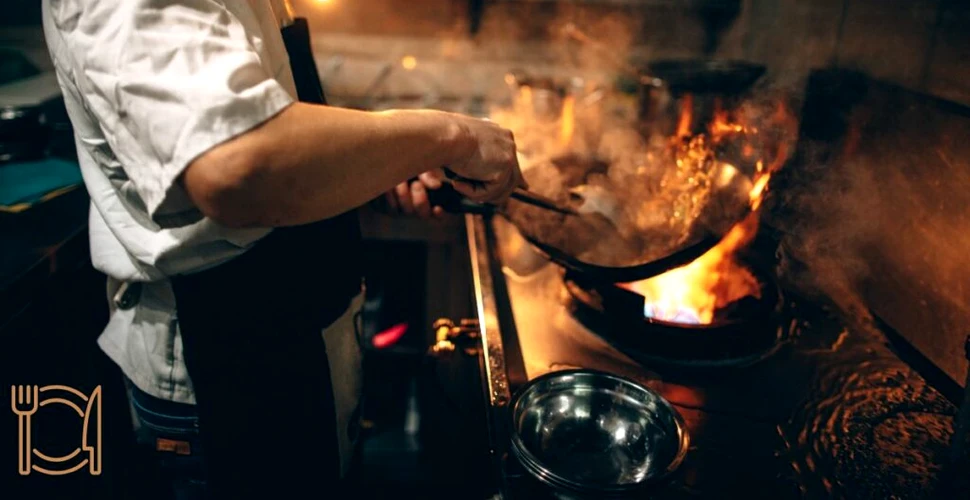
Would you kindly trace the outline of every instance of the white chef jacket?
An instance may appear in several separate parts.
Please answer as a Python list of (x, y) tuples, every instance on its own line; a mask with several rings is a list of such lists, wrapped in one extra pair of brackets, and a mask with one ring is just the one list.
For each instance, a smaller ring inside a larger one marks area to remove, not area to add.
[(279, 2), (260, 0), (43, 0), (43, 27), (75, 133), (81, 172), (91, 198), (90, 243), (93, 265), (109, 276), (109, 297), (121, 283), (140, 283), (140, 295), (132, 308), (112, 308), (109, 322), (98, 341), (101, 348), (136, 386), (155, 397), (187, 403), (196, 401), (182, 356), (173, 291), (167, 276), (211, 267), (239, 255), (270, 231), (266, 229), (227, 229), (200, 215), (176, 180), (189, 163), (206, 151), (261, 124), (297, 100), (295, 85), (280, 32)]

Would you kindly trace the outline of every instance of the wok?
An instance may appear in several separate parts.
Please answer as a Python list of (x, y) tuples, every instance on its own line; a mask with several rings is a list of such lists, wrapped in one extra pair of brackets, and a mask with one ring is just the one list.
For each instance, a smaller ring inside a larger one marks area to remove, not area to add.
[(737, 95), (746, 92), (765, 74), (767, 67), (742, 61), (693, 59), (695, 60), (660, 60), (649, 63), (645, 69), (648, 74), (663, 81), (674, 94), (688, 93), (699, 94)]
[[(649, 278), (690, 263), (718, 244), (729, 229), (751, 212), (748, 197), (752, 180), (734, 168), (716, 175), (717, 180), (699, 215), (683, 231), (648, 235), (636, 235), (632, 239), (598, 214), (577, 216), (564, 214), (511, 199), (500, 205), (477, 203), (464, 197), (447, 184), (429, 193), (430, 202), (452, 213), (474, 213), (489, 217), (498, 216), (507, 219), (531, 246), (548, 259), (570, 271), (582, 274), (588, 280), (606, 283), (631, 282)], [(565, 188), (584, 184), (589, 173), (598, 173), (602, 165), (595, 161), (576, 162), (575, 158), (560, 158)], [(542, 193), (564, 204), (570, 204), (568, 189), (557, 193)], [(543, 179), (530, 175), (530, 169), (522, 172), (531, 187), (541, 187)], [(626, 246), (635, 251), (620, 251)], [(640, 236), (647, 240), (641, 245)]]
[(767, 70), (764, 66), (748, 63), (743, 61), (698, 59), (694, 60), (662, 60), (649, 63), (638, 76), (639, 117), (645, 132), (666, 135), (674, 134), (680, 115), (688, 108), (693, 119), (690, 134), (702, 133), (714, 117), (715, 112), (719, 109), (730, 111), (737, 107), (748, 92), (762, 77)]

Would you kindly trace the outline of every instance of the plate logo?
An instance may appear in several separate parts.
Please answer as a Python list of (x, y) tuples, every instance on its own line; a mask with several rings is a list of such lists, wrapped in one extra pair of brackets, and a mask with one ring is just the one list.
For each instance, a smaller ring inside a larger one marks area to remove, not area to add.
[[(90, 475), (96, 476), (101, 474), (102, 432), (101, 407), (101, 385), (97, 385), (89, 396), (69, 386), (57, 385), (49, 385), (41, 387), (34, 385), (17, 385), (11, 387), (11, 409), (18, 418), (18, 471), (20, 475), (28, 475), (34, 472), (46, 475), (56, 476), (74, 473), (86, 467)], [(65, 405), (74, 411), (83, 422), (79, 445), (74, 451), (64, 456), (56, 457), (47, 455), (32, 445), (32, 416), (47, 406), (56, 404)]]

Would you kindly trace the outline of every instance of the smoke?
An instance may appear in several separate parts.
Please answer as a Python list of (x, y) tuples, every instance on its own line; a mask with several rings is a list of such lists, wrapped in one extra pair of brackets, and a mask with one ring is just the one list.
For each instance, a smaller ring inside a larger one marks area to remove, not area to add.
[(637, 43), (637, 38), (642, 32), (642, 14), (634, 14), (629, 8), (616, 5), (588, 5), (560, 2), (493, 2), (485, 9), (480, 30), (473, 38), (467, 56), (504, 61), (511, 65), (508, 69), (521, 69), (539, 76), (580, 77), (601, 80), (614, 79), (622, 70)]
[[(616, 117), (604, 111), (622, 105), (624, 96), (606, 92), (599, 107), (588, 107), (582, 115), (578, 107), (564, 105), (562, 114), (550, 116), (535, 111), (537, 89), (528, 88), (521, 90), (513, 106), (493, 114), (493, 120), (514, 131), (522, 156), (519, 160), (528, 183), (541, 194), (578, 207), (583, 217), (567, 217), (518, 203), (511, 203), (509, 212), (517, 226), (534, 237), (587, 261), (610, 266), (634, 265), (663, 257), (708, 234), (724, 235), (745, 216), (760, 177), (778, 169), (791, 154), (797, 134), (797, 121), (784, 102), (770, 93), (729, 107), (709, 98), (695, 118), (691, 99), (675, 100), (668, 111), (685, 123), (710, 116), (711, 108), (716, 108), (714, 121), (701, 123), (702, 135), (672, 135), (667, 130), (644, 131), (635, 117)], [(572, 131), (567, 142), (563, 142), (563, 131)]]
[[(814, 298), (824, 298), (841, 310), (846, 318), (868, 321), (873, 312), (913, 336), (919, 347), (941, 359), (952, 358), (951, 371), (965, 370), (960, 355), (966, 320), (970, 318), (970, 251), (970, 166), (966, 162), (970, 145), (956, 139), (970, 134), (965, 118), (949, 114), (934, 101), (917, 98), (896, 89), (873, 85), (864, 99), (849, 112), (845, 132), (837, 139), (803, 138), (798, 157), (776, 190), (767, 222), (782, 233), (779, 273), (788, 287)], [(828, 122), (818, 129), (830, 133), (841, 128)]]
[(862, 288), (871, 271), (867, 251), (879, 235), (881, 223), (872, 215), (878, 213), (880, 202), (874, 190), (874, 174), (871, 170), (858, 168), (843, 168), (826, 162), (810, 163), (801, 164), (785, 178), (786, 184), (774, 192), (772, 202), (782, 214), (769, 211), (766, 215), (766, 222), (782, 232), (778, 257), (778, 275), (784, 287), (812, 299), (831, 303), (847, 316), (865, 322), (872, 318), (862, 296)]

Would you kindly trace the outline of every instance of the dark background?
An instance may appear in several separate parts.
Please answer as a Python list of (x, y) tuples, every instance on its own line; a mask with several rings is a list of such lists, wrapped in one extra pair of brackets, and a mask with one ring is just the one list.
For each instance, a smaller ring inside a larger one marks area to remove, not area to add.
[(41, 0), (6, 0), (4, 3), (4, 15), (0, 17), (0, 26), (10, 26), (39, 25), (41, 17)]

